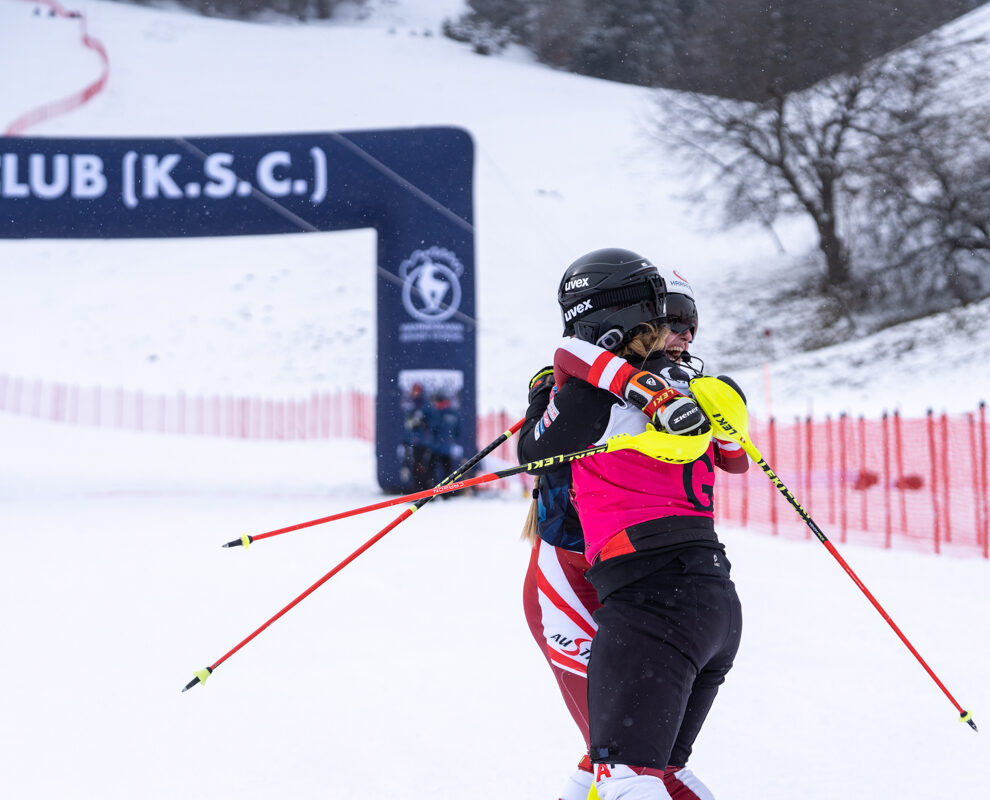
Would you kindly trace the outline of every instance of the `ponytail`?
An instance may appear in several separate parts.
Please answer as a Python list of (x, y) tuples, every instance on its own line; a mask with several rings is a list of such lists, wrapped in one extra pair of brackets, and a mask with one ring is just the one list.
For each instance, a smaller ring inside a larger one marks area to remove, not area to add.
[(533, 495), (529, 509), (521, 534), (521, 539), (531, 544), (535, 544), (539, 537), (538, 518), (538, 508), (537, 491), (539, 487), (540, 476), (536, 476), (535, 481)]

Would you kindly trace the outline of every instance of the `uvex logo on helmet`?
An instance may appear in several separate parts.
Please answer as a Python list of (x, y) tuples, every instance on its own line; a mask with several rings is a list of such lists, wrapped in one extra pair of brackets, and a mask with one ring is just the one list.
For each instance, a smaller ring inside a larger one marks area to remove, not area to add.
[(585, 312), (593, 308), (591, 300), (585, 300), (568, 310), (564, 314), (564, 319), (565, 323), (571, 321)]
[(570, 280), (565, 283), (563, 290), (565, 292), (580, 288), (588, 288), (590, 283), (590, 277), (578, 277)]

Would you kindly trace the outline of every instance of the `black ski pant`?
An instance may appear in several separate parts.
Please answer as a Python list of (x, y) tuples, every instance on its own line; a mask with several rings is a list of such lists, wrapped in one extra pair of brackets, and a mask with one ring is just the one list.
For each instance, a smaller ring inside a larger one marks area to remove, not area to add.
[(610, 593), (593, 617), (599, 626), (592, 644), (588, 674), (591, 756), (595, 763), (615, 763), (660, 769), (685, 765), (719, 688), (732, 665), (739, 645), (742, 625), (741, 606), (729, 574), (730, 566), (723, 553), (696, 547), (678, 556), (662, 568)]

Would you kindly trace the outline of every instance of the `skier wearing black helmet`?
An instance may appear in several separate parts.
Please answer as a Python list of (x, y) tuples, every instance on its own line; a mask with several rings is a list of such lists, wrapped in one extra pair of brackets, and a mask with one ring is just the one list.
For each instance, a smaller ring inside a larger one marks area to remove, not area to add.
[[(701, 457), (687, 465), (667, 463), (627, 449), (572, 461), (573, 495), (584, 536), (584, 555), (590, 566), (586, 575), (603, 606), (593, 613), (597, 625), (587, 669), (590, 746), (596, 789), (603, 800), (713, 799), (713, 795), (685, 766), (695, 739), (738, 649), (742, 616), (724, 550), (713, 528), (715, 468), (743, 473), (749, 464), (737, 445), (715, 439)], [(545, 413), (520, 433), (519, 456), (524, 463), (598, 444), (618, 433), (640, 433), (650, 424), (669, 433), (692, 435), (708, 431), (708, 422), (689, 395), (690, 362), (689, 347), (699, 327), (691, 286), (678, 274), (659, 270), (648, 260), (628, 250), (605, 249), (581, 257), (565, 271), (558, 294), (566, 338), (554, 357), (554, 384)]]
[(576, 260), (565, 272), (557, 292), (563, 318), (565, 335), (573, 335), (609, 350), (619, 346), (637, 324), (658, 317), (661, 312), (662, 299), (665, 292), (663, 280), (655, 266), (642, 257), (628, 250), (612, 248), (592, 252)]
[(697, 331), (697, 311), (690, 285), (673, 270), (665, 275), (648, 260), (631, 251), (615, 248), (592, 251), (573, 262), (564, 273), (558, 291), (558, 298), (564, 325), (564, 333), (612, 351), (629, 339), (634, 329), (646, 321), (662, 320), (677, 334), (690, 329), (694, 337)]

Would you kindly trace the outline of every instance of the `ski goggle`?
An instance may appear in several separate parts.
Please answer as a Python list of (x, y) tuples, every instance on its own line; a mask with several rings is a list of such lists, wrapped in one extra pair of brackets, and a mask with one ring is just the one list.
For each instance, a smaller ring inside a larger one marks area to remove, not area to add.
[(696, 305), (693, 299), (687, 295), (670, 293), (664, 296), (661, 306), (661, 313), (658, 320), (670, 328), (672, 332), (678, 334), (690, 330), (692, 337), (696, 337), (698, 325), (698, 315)]

